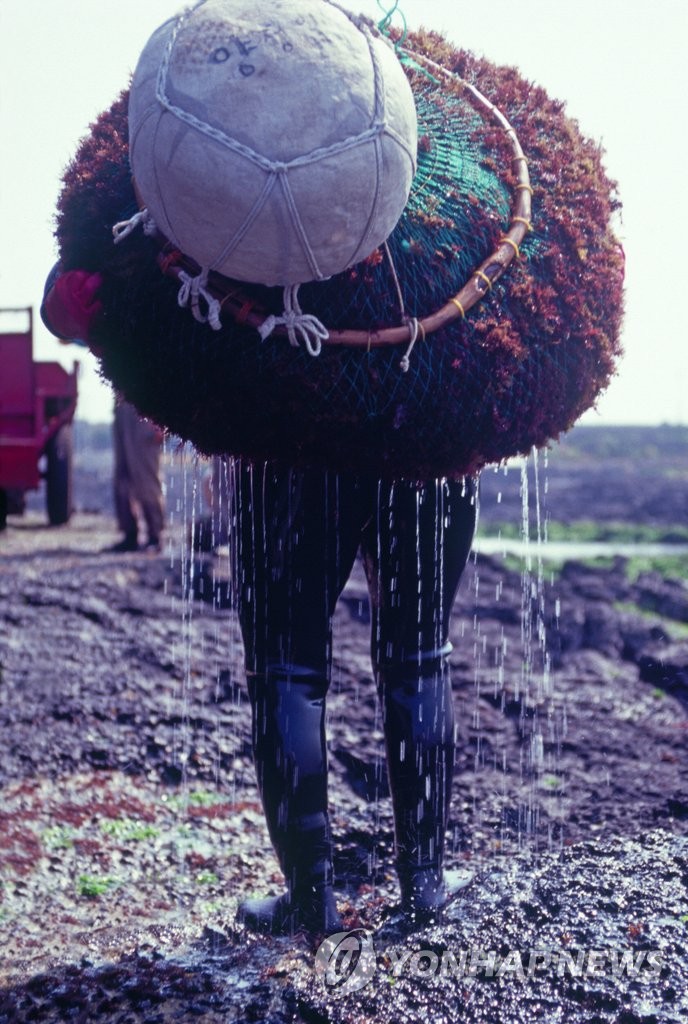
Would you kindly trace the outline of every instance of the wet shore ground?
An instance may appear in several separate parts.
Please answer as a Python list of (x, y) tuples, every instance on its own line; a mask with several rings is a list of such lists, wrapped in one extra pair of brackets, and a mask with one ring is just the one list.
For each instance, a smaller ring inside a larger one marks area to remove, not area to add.
[[(314, 945), (304, 938), (260, 940), (233, 923), (238, 900), (251, 892), (279, 892), (280, 878), (256, 799), (239, 635), (227, 598), (227, 557), (193, 554), (186, 543), (188, 510), (199, 487), (183, 473), (168, 493), (171, 521), (163, 553), (119, 556), (101, 551), (118, 536), (108, 514), (80, 512), (64, 529), (48, 530), (39, 511), (11, 520), (0, 549), (0, 1020), (141, 1022), (200, 1021), (501, 1021), (678, 1022), (688, 1010), (688, 591), (684, 578), (620, 557), (598, 563), (548, 562), (534, 544), (529, 565), (497, 556), (472, 558), (451, 620), (458, 738), (448, 866), (474, 870), (476, 878), (439, 927), (401, 935), (393, 926), (397, 892), (392, 863), (390, 804), (381, 770), (383, 750), (368, 656), (368, 616), (363, 576), (357, 568), (340, 602), (335, 623), (335, 657), (328, 723), (338, 893), (347, 925), (375, 938), (376, 975), (359, 991), (335, 992), (314, 974)], [(460, 951), (482, 950), (523, 962), (540, 950), (532, 971), (504, 970), (452, 970)], [(643, 968), (637, 976), (605, 966), (573, 973), (563, 953), (630, 953)], [(486, 524), (496, 507), (518, 508), (518, 475), (499, 501), (484, 487), (481, 510)], [(549, 515), (564, 485), (552, 469), (546, 469)], [(438, 970), (424, 973), (419, 954), (434, 950)], [(642, 492), (625, 474), (616, 474), (627, 494)], [(666, 529), (683, 525), (667, 513)], [(681, 501), (678, 486), (665, 504)]]

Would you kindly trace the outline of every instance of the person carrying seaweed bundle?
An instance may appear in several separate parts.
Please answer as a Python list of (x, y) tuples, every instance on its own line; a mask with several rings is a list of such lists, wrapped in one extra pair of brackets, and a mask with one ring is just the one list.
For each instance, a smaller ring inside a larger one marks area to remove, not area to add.
[(392, 38), (328, 0), (275, 0), (261, 22), (260, 6), (243, 0), (203, 0), (156, 31), (143, 53), (130, 88), (96, 121), (66, 173), (57, 215), (63, 290), (97, 274), (97, 306), (88, 293), (89, 342), (98, 352), (103, 372), (140, 412), (209, 454), (230, 455), (235, 598), (243, 635), (258, 781), (270, 835), (287, 882), (285, 894), (241, 903), (238, 915), (249, 927), (277, 932), (338, 929), (327, 796), (325, 706), (331, 659), (331, 618), (358, 551), (363, 555), (372, 611), (371, 656), (383, 711), (402, 909), (416, 921), (437, 917), (453, 890), (443, 861), (454, 752), (448, 621), (475, 525), (475, 477), (482, 467), (545, 444), (570, 427), (609, 382), (619, 351), (624, 256), (610, 226), (618, 204), (595, 145), (585, 140), (559, 104), (510, 68), (495, 67), (425, 31)]
[(371, 612), (371, 656), (381, 707), (396, 838), (396, 864), (404, 912), (419, 920), (434, 916), (464, 879), (454, 872), (448, 888), (442, 867), (454, 766), (454, 720), (450, 668), (449, 619), (459, 580), (470, 551), (476, 511), (473, 481), (440, 479), (423, 484), (410, 481), (386, 482), (372, 475), (287, 468), (273, 461), (256, 466), (239, 459), (232, 467), (236, 594), (246, 658), (247, 681), (253, 710), (253, 743), (258, 779), (269, 832), (289, 889), (284, 897), (247, 901), (240, 906), (240, 919), (257, 930), (290, 931), (303, 926), (315, 932), (332, 932), (340, 925), (334, 901), (332, 843), (328, 812), (325, 716), (332, 645), (331, 624), (335, 606), (360, 549), (369, 589)]

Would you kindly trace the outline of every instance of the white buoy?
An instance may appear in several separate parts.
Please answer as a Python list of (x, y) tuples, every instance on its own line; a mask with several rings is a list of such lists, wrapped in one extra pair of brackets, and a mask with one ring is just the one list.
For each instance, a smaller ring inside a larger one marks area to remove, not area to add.
[(285, 286), (332, 276), (367, 256), (390, 235), (406, 204), (416, 164), (416, 115), (411, 88), (390, 44), (367, 22), (325, 0), (205, 0), (158, 28), (143, 50), (132, 83), (129, 115), (131, 164), (139, 194), (159, 232), (202, 267), (242, 281)]

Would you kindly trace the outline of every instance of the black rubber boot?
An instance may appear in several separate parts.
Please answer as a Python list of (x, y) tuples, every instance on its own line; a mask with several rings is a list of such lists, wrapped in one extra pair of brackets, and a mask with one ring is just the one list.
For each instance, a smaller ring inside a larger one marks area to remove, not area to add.
[(343, 924), (336, 907), (332, 886), (324, 886), (320, 889), (314, 886), (310, 893), (285, 893), (280, 896), (261, 898), (250, 898), (240, 903), (237, 914), (237, 921), (243, 924), (252, 931), (264, 934), (281, 935), (293, 935), (299, 932), (304, 932), (314, 935), (328, 935), (343, 929)]
[(440, 650), (427, 653), (411, 663), (379, 668), (378, 682), (383, 708), (388, 770), (395, 822), (396, 864), (400, 886), (402, 911), (409, 918), (419, 923), (435, 919), (465, 880), (443, 870), (445, 837), (448, 821), (454, 763), (454, 721), (451, 685), (447, 660), (452, 645), (448, 644)]
[(328, 934), (343, 927), (336, 908), (333, 890), (332, 846), (327, 805), (327, 761), (324, 724), (326, 677), (301, 666), (285, 666), (247, 676), (253, 712), (253, 746), (259, 788), (271, 840), (287, 883), (287, 892), (279, 897), (246, 900), (239, 907), (237, 919), (253, 930), (275, 934), (292, 934), (301, 931), (317, 934)]
[(105, 550), (112, 553), (127, 553), (139, 551), (138, 537), (136, 532), (135, 532), (125, 534), (121, 540)]

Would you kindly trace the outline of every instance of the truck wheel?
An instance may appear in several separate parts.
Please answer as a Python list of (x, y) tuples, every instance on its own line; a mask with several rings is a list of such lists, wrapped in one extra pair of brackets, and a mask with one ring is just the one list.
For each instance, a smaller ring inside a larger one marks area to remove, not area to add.
[(6, 491), (0, 488), (0, 531), (4, 530), (7, 525), (8, 503)]
[(49, 442), (46, 448), (46, 500), (49, 523), (54, 526), (61, 525), (69, 521), (72, 510), (72, 431), (71, 424), (64, 424)]

